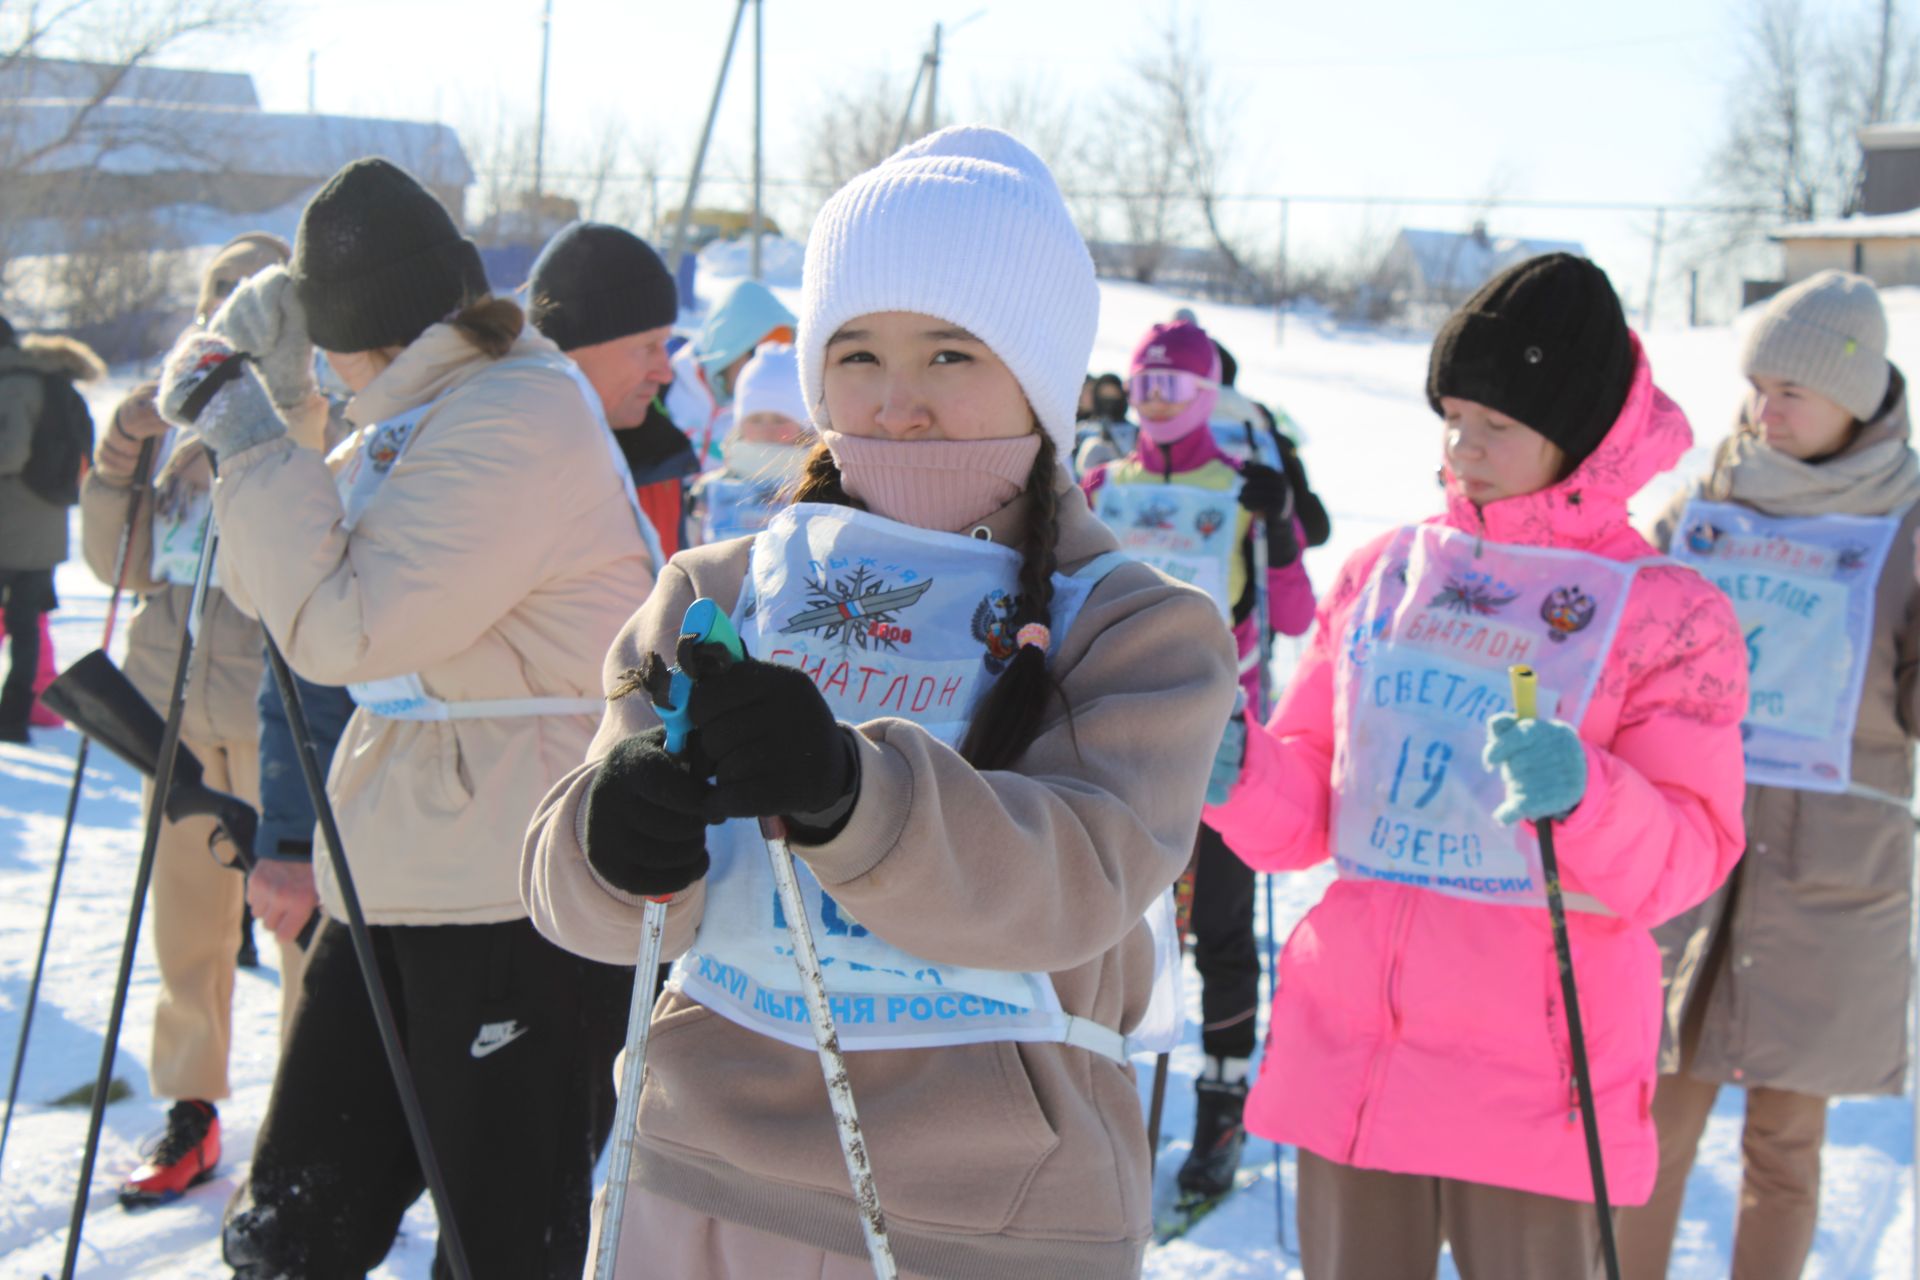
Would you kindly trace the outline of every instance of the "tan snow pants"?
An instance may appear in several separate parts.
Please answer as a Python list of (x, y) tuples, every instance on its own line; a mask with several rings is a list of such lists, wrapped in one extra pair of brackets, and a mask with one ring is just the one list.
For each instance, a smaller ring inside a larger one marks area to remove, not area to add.
[(1300, 1149), (1297, 1212), (1304, 1280), (1433, 1280), (1443, 1241), (1449, 1244), (1462, 1280), (1598, 1280), (1605, 1275), (1597, 1221), (1592, 1204), (1451, 1179), (1359, 1169), (1328, 1160)]
[[(152, 1094), (159, 1098), (216, 1101), (229, 1095), (228, 1067), (232, 1004), (245, 876), (215, 860), (233, 857), (229, 845), (208, 848), (214, 825), (211, 818), (197, 817), (162, 825), (153, 871), (148, 928), (162, 981), (155, 1013), (149, 1069)], [(206, 785), (257, 805), (259, 786), (257, 742), (186, 744), (204, 764)], [(304, 956), (294, 944), (281, 943), (281, 1035), (285, 1034), (304, 968)], [(153, 788), (143, 788), (143, 813)]]
[[(1742, 1141), (1743, 1171), (1730, 1280), (1794, 1280), (1801, 1275), (1814, 1239), (1818, 1208), (1822, 1149), (1827, 1119), (1827, 1098), (1769, 1088), (1749, 1088)], [(1721, 1086), (1681, 1073), (1660, 1078), (1652, 1107), (1660, 1145), (1659, 1174), (1649, 1204), (1620, 1213), (1620, 1242), (1623, 1280), (1664, 1280), (1698, 1144)]]
[[(650, 1280), (654, 1277), (672, 1277), (676, 1280), (769, 1280), (776, 1277), (798, 1280), (871, 1280), (874, 1269), (868, 1260), (825, 1251), (750, 1227), (711, 1217), (631, 1185), (626, 1198), (618, 1280)], [(598, 1247), (605, 1190), (596, 1197), (592, 1237), (588, 1247), (589, 1270)], [(930, 1276), (900, 1271), (901, 1280), (933, 1280)]]

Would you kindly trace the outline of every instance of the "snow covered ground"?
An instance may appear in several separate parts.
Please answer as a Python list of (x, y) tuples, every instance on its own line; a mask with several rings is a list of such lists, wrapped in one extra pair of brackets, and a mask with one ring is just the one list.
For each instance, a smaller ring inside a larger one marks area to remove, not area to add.
[[(13, 1133), (0, 1172), (0, 1275), (27, 1277), (58, 1271), (86, 1121), (85, 1108), (53, 1107), (49, 1100), (90, 1083), (98, 1062), (139, 842), (139, 785), (127, 768), (96, 752), (89, 768)], [(1316, 583), (1328, 584), (1344, 556), (1377, 530), (1436, 510), (1439, 430), (1424, 398), (1427, 342), (1418, 336), (1343, 329), (1295, 316), (1278, 332), (1271, 312), (1190, 304), (1240, 361), (1239, 385), (1254, 397), (1283, 405), (1305, 431), (1312, 478), (1334, 516), (1334, 540), (1307, 558)], [(227, 1147), (222, 1177), (173, 1205), (131, 1217), (116, 1207), (113, 1190), (165, 1113), (147, 1091), (145, 1064), (157, 979), (144, 937), (115, 1070), (135, 1095), (109, 1108), (80, 1265), (81, 1274), (103, 1277), (221, 1277), (217, 1219), (264, 1111), (276, 1050), (277, 976), (272, 969), (240, 974), (235, 1000), (232, 1098), (221, 1106)], [(1829, 1122), (1825, 1195), (1810, 1277), (1888, 1280), (1915, 1275), (1911, 1103), (1896, 1098), (1836, 1103)], [(53, 865), (76, 740), (70, 732), (39, 732), (33, 747), (0, 746), (0, 1053), (11, 1063)], [(1274, 1149), (1252, 1141), (1243, 1166), (1245, 1189), (1183, 1241), (1150, 1252), (1145, 1274), (1158, 1280), (1299, 1276), (1298, 1260), (1276, 1240)], [(1711, 1122), (1691, 1184), (1672, 1276), (1699, 1280), (1726, 1274), (1738, 1194), (1740, 1094), (1729, 1090)], [(1690, 413), (1700, 444), (1686, 464), (1697, 468), (1729, 424), (1740, 390), (1737, 329), (1656, 332), (1649, 343), (1657, 378)], [(1144, 287), (1107, 283), (1093, 368), (1122, 370), (1136, 337), (1182, 302)], [(62, 666), (98, 644), (108, 593), (76, 562), (62, 570), (55, 638)], [(1160, 1167), (1163, 1191), (1184, 1155), (1200, 1052), (1192, 1033), (1175, 1056)], [(416, 1280), (429, 1275), (434, 1219), (423, 1200), (377, 1277)], [(1276, 879), (1274, 925), (1281, 937), (1321, 894), (1327, 877), (1317, 873)], [(1889, 294), (1898, 360), (1920, 370), (1920, 290)], [(1276, 1170), (1286, 1193), (1289, 1245), (1294, 1165), (1290, 1152)], [(1643, 494), (1639, 511), (1655, 510), (1676, 477)], [(102, 421), (117, 388), (95, 392)]]

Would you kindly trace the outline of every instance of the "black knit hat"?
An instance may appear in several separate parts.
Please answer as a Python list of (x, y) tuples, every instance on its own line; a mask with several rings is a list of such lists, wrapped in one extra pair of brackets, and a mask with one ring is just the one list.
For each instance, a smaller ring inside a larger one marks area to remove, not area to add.
[(408, 173), (382, 158), (366, 158), (352, 162), (336, 173), (303, 211), (290, 268), (314, 344), (325, 350), (345, 353), (409, 344), (429, 327), (488, 292), (488, 283), (476, 247), (462, 236), (444, 207)]
[(559, 231), (534, 262), (528, 282), (530, 317), (536, 328), (565, 352), (673, 324), (679, 314), (676, 283), (655, 251), (637, 236), (609, 224), (577, 222)]
[(1599, 445), (1623, 408), (1635, 373), (1636, 356), (1621, 304), (1604, 272), (1587, 258), (1557, 252), (1523, 261), (1494, 276), (1443, 324), (1433, 343), (1427, 387), (1429, 402), (1438, 414), (1442, 395), (1471, 400), (1504, 413), (1552, 440), (1567, 456), (1568, 469), (1578, 465)]

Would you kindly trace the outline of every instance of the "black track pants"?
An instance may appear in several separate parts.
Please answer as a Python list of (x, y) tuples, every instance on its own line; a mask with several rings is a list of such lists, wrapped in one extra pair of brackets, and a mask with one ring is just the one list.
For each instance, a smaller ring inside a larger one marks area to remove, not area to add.
[(1255, 872), (1234, 854), (1215, 831), (1203, 824), (1200, 828), (1190, 930), (1194, 938), (1194, 958), (1202, 985), (1202, 1047), (1208, 1056), (1250, 1058), (1255, 1048), (1261, 962), (1254, 927)]
[[(584, 1266), (593, 1167), (611, 1126), (614, 1103), (612, 1064), (623, 1040), (632, 970), (588, 962), (552, 945), (523, 920), (483, 925), (372, 928), (374, 945), (475, 1279), (576, 1280)], [(235, 1194), (225, 1231), (226, 1259), (244, 1276), (299, 1276), (306, 1280), (359, 1280), (385, 1257), (405, 1212), (425, 1187), (345, 925), (329, 922), (316, 939), (248, 1179)], [(432, 1270), (436, 1279), (450, 1274), (442, 1253)]]

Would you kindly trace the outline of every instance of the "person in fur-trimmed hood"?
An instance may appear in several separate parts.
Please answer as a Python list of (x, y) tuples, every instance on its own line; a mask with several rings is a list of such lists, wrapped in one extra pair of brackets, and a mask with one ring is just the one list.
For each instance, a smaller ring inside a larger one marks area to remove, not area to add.
[(92, 421), (86, 405), (73, 384), (104, 376), (104, 365), (85, 344), (68, 338), (40, 337), (17, 338), (11, 325), (0, 317), (0, 597), (11, 654), (8, 676), (0, 692), (0, 741), (26, 742), (39, 666), (43, 616), (57, 606), (52, 571), (68, 557), (68, 510), (78, 499), (78, 481), (92, 446)]
[(1747, 721), (1746, 853), (1723, 890), (1657, 931), (1666, 976), (1665, 1056), (1652, 1110), (1660, 1139), (1659, 1178), (1648, 1206), (1622, 1212), (1620, 1240), (1626, 1275), (1664, 1276), (1695, 1149), (1722, 1085), (1744, 1087), (1743, 1177), (1731, 1269), (1734, 1280), (1798, 1277), (1814, 1240), (1828, 1099), (1839, 1095), (1901, 1093), (1907, 1065), (1915, 737), (1920, 737), (1920, 615), (1913, 568), (1915, 533), (1920, 527), (1920, 460), (1911, 444), (1906, 379), (1887, 359), (1888, 324), (1875, 288), (1863, 277), (1827, 270), (1775, 296), (1750, 334), (1741, 360), (1751, 388), (1707, 475), (1673, 501), (1656, 524), (1655, 542), (1699, 566), (1733, 598), (1752, 663), (1753, 698)]

